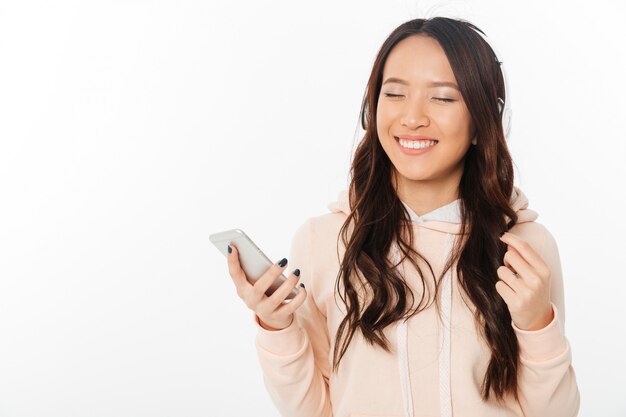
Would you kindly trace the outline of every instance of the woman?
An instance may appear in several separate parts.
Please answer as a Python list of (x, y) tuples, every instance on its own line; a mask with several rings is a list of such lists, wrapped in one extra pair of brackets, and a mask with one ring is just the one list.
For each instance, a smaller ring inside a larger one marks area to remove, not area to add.
[[(539, 215), (528, 207), (528, 199), (513, 183), (513, 169), (501, 122), (505, 90), (499, 61), (476, 27), (465, 21), (440, 17), (408, 21), (395, 29), (383, 44), (374, 63), (361, 110), (361, 120), (365, 133), (352, 162), (350, 187), (329, 205), (330, 213), (309, 219), (295, 233), (290, 258), (297, 268), (270, 298), (263, 294), (287, 266), (287, 258), (271, 267), (261, 279), (251, 286), (240, 267), (235, 245), (227, 260), (239, 296), (253, 312), (258, 331), (256, 344), (266, 387), (283, 416), (532, 416), (569, 417), (578, 415), (579, 395), (569, 344), (564, 335), (564, 298), (560, 261), (556, 242), (546, 227), (534, 221)], [(289, 302), (282, 302), (300, 279), (299, 294)]]

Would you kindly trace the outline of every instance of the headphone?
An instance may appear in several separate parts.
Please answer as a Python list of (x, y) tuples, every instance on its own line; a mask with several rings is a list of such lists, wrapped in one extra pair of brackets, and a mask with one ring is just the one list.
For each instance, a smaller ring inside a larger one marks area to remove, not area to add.
[[(498, 104), (504, 135), (506, 140), (508, 141), (510, 135), (512, 112), (512, 108), (508, 105), (505, 102), (501, 97), (498, 97)], [(510, 100), (509, 91), (507, 87), (507, 81), (504, 69), (501, 61), (498, 61), (502, 72), (504, 81), (507, 100), (508, 101)]]
[(510, 94), (506, 74), (504, 69), (503, 62), (498, 59), (498, 55), (499, 55), (493, 45), (487, 40), (486, 35), (479, 30), (473, 30), (475, 32), (483, 38), (483, 39), (491, 49), (494, 54), (494, 58), (499, 65), (504, 81), (505, 93), (506, 101), (499, 97), (497, 98), (499, 111), (504, 134), (506, 140), (509, 140), (511, 125), (512, 111), (511, 107), (507, 104), (510, 100)]

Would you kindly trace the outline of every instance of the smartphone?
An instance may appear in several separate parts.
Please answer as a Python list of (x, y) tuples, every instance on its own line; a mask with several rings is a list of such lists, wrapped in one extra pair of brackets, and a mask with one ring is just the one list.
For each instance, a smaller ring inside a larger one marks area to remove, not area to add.
[[(274, 264), (259, 248), (246, 233), (239, 229), (232, 229), (221, 232), (212, 234), (208, 238), (217, 248), (223, 254), (228, 257), (228, 245), (231, 241), (236, 245), (239, 252), (239, 261), (250, 283), (253, 284)], [(287, 279), (282, 273), (268, 289), (265, 293), (268, 297), (272, 295), (277, 288)], [(293, 299), (299, 292), (299, 287), (295, 286), (285, 299), (286, 301)]]

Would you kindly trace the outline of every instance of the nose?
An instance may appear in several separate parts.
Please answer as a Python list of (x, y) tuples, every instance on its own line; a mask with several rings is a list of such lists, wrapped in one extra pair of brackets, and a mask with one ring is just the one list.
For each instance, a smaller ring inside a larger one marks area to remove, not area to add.
[(427, 126), (429, 123), (429, 118), (426, 112), (425, 107), (420, 99), (407, 100), (401, 119), (401, 125), (414, 130), (421, 126)]

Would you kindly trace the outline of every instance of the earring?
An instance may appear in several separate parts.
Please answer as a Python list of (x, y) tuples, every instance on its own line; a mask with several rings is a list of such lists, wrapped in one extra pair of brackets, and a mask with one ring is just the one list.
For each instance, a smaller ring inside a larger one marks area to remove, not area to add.
[(477, 143), (477, 138), (476, 136), (473, 138), (471, 143), (474, 145), (478, 144)]

